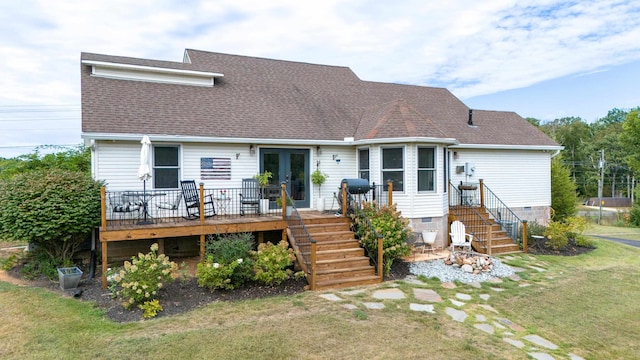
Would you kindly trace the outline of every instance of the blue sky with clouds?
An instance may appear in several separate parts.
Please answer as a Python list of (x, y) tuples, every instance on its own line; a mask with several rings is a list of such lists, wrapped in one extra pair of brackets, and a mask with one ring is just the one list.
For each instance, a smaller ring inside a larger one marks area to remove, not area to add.
[(327, 0), (323, 1), (261, 0), (240, 1), (224, 0), (154, 1), (150, 0), (26, 1), (0, 3), (0, 157), (10, 157), (30, 152), (35, 144), (80, 144), (80, 51), (181, 62), (184, 48), (349, 67), (363, 80), (446, 87), (472, 108), (515, 111), (522, 116), (548, 120), (566, 116), (579, 116), (589, 122), (603, 116), (612, 108), (632, 108), (640, 105), (640, 4), (635, 0), (543, 0), (531, 1), (497, 0), (488, 1), (462, 0), (443, 1), (403, 0), (390, 3), (376, 0)]

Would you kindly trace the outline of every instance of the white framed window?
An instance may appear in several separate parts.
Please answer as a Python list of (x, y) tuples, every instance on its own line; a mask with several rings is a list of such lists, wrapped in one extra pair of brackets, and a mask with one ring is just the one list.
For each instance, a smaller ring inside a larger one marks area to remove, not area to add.
[(431, 192), (435, 191), (436, 158), (436, 148), (432, 147), (418, 147), (418, 157), (417, 176), (418, 192), (424, 192), (428, 191)]
[(385, 184), (389, 181), (393, 181), (393, 191), (404, 192), (404, 147), (390, 147), (388, 148), (382, 148), (382, 180)]
[(153, 180), (154, 188), (159, 189), (177, 189), (179, 186), (179, 175), (180, 171), (179, 156), (179, 145), (173, 145), (167, 146), (163, 145), (153, 145)]
[(369, 148), (358, 149), (358, 170), (360, 178), (370, 180), (370, 165)]

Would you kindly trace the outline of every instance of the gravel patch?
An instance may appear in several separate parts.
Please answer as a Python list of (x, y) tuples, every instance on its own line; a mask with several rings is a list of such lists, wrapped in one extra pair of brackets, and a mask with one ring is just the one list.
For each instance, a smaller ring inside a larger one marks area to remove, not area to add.
[(481, 282), (485, 282), (495, 278), (509, 277), (515, 273), (513, 269), (496, 258), (492, 258), (494, 266), (491, 271), (482, 273), (475, 275), (471, 273), (467, 273), (454, 266), (445, 264), (443, 260), (436, 260), (411, 263), (409, 270), (412, 275), (423, 275), (429, 278), (437, 278), (442, 282), (452, 282), (457, 281), (465, 283)]

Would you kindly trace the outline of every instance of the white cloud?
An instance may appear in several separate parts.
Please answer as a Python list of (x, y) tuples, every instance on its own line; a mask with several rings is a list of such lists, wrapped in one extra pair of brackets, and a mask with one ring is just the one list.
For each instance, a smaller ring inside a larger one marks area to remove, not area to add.
[[(605, 0), (567, 1), (563, 0), (437, 1), (412, 0), (390, 3), (368, 0), (295, 1), (291, 0), (253, 1), (218, 0), (156, 1), (99, 0), (54, 2), (42, 0), (0, 3), (0, 33), (5, 34), (0, 50), (0, 66), (3, 70), (3, 80), (0, 84), (0, 106), (19, 104), (80, 104), (79, 57), (81, 51), (175, 61), (181, 61), (182, 51), (187, 48), (351, 67), (359, 77), (367, 80), (447, 87), (462, 98), (529, 86), (543, 81), (568, 75), (590, 72), (640, 59), (640, 4), (633, 0)], [(0, 145), (18, 143), (19, 134), (0, 134)], [(79, 127), (73, 136), (79, 140)]]

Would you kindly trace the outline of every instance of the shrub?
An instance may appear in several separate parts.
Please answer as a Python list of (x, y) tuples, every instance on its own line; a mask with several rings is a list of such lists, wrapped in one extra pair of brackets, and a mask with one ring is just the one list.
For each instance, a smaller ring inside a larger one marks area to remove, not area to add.
[(640, 202), (638, 202), (634, 204), (629, 213), (629, 224), (635, 227), (640, 227)]
[(205, 260), (211, 255), (211, 264), (216, 263), (226, 265), (231, 264), (239, 259), (243, 260), (235, 265), (230, 278), (235, 287), (239, 286), (243, 284), (252, 277), (252, 269), (253, 265), (250, 255), (253, 248), (254, 239), (251, 233), (235, 233), (237, 234), (217, 235), (210, 235), (206, 244), (205, 255)]
[(269, 243), (263, 243), (258, 246), (258, 250), (252, 253), (254, 260), (254, 280), (268, 285), (275, 284), (279, 284), (291, 277), (293, 271), (289, 269), (295, 259), (295, 255), (293, 253), (293, 249), (289, 248), (288, 243), (283, 240), (276, 245)]
[(57, 169), (47, 169), (20, 173), (0, 182), (0, 235), (8, 239), (27, 241), (35, 244), (43, 251), (58, 265), (69, 263), (80, 244), (86, 239), (93, 229), (100, 224), (100, 182), (93, 180), (89, 174)]
[(212, 255), (209, 255), (204, 262), (198, 263), (197, 266), (196, 276), (198, 281), (198, 285), (202, 287), (206, 287), (212, 290), (217, 289), (226, 289), (231, 290), (237, 287), (239, 284), (233, 282), (232, 278), (237, 267), (243, 263), (243, 259), (241, 258), (235, 260), (228, 263), (219, 263), (214, 261)]
[(136, 304), (140, 305), (158, 298), (158, 290), (163, 287), (163, 283), (173, 281), (171, 274), (177, 267), (175, 263), (170, 261), (168, 257), (163, 254), (157, 255), (158, 245), (154, 243), (150, 249), (151, 251), (146, 254), (139, 253), (137, 257), (135, 256), (131, 258), (131, 262), (125, 261), (123, 268), (116, 271), (113, 277), (115, 284), (119, 289), (115, 295), (123, 298), (122, 306), (127, 309)]
[(158, 312), (163, 310), (163, 307), (162, 307), (157, 299), (153, 299), (155, 300), (146, 301), (142, 304), (137, 306), (143, 310), (143, 318), (151, 318), (156, 316)]
[[(383, 264), (385, 274), (389, 275), (393, 262), (397, 259), (410, 254), (410, 247), (407, 243), (410, 230), (407, 219), (402, 218), (395, 205), (385, 205), (377, 208), (375, 203), (364, 203), (362, 210), (357, 212), (354, 217), (358, 235), (362, 244), (369, 252), (369, 257), (375, 257), (377, 253), (378, 245), (376, 233), (383, 237)], [(373, 228), (369, 227), (369, 222)]]
[(556, 221), (552, 221), (547, 228), (545, 232), (545, 236), (547, 237), (547, 245), (551, 247), (556, 250), (566, 247), (568, 244), (568, 236), (567, 238), (568, 226), (562, 222)]
[(572, 216), (576, 213), (576, 205), (577, 201), (576, 188), (575, 184), (571, 178), (569, 170), (562, 164), (562, 160), (560, 155), (552, 160), (551, 167), (551, 191), (552, 207), (554, 211), (551, 218), (555, 221), (561, 221), (567, 217)]

